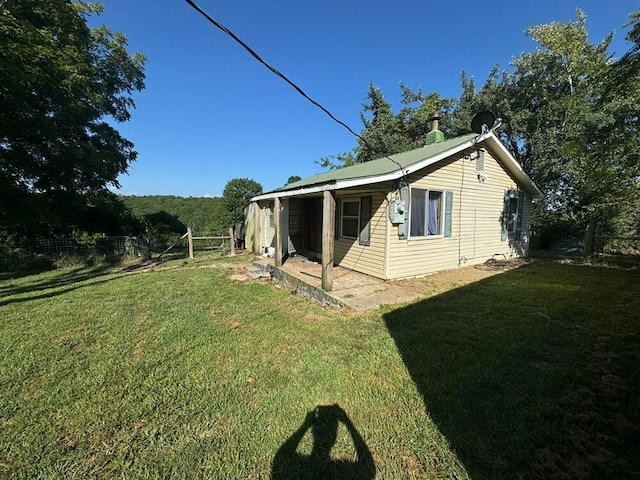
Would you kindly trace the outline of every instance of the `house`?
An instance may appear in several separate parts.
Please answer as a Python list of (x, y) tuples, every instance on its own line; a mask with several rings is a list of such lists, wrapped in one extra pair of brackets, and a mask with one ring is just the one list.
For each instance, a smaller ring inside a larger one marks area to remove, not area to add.
[(484, 262), (491, 257), (510, 258), (528, 255), (532, 200), (542, 196), (540, 191), (492, 131), (445, 139), (435, 121), (425, 146), (365, 163), (321, 173), (253, 198), (247, 210), (247, 247), (258, 254), (270, 249), (278, 267), (290, 255), (295, 253), (322, 260), (322, 289), (331, 291), (333, 266), (338, 265), (379, 278), (392, 280), (423, 276), (439, 271)]

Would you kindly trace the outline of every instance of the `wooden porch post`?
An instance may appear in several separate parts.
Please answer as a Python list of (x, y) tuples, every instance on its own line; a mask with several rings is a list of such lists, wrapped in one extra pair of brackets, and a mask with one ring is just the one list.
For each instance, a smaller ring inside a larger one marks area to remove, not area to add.
[(253, 205), (254, 228), (254, 232), (253, 252), (255, 255), (259, 255), (264, 252), (260, 252), (260, 233), (261, 229), (260, 220), (261, 215), (260, 214), (260, 208), (258, 202), (254, 202)]
[(279, 197), (274, 197), (274, 212), (275, 234), (275, 266), (279, 267), (282, 266), (283, 261), (282, 222), (282, 211), (281, 213), (282, 206), (281, 201)]
[(335, 208), (336, 204), (333, 192), (329, 191), (323, 191), (322, 240), (322, 273), (321, 288), (326, 291), (332, 291), (333, 275), (334, 249), (335, 221)]

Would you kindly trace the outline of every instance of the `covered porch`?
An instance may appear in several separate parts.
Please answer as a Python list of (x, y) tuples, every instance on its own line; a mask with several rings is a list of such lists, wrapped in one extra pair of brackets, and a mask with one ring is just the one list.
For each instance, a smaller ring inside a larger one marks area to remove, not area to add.
[(274, 197), (268, 208), (272, 214), (272, 218), (268, 225), (264, 222), (264, 208), (257, 202), (252, 203), (253, 227), (246, 230), (252, 230), (251, 251), (258, 256), (266, 252), (261, 250), (272, 245), (274, 253), (274, 267), (281, 268), (286, 264), (299, 265), (297, 258), (303, 258), (315, 266), (312, 274), (308, 274), (309, 279), (315, 278), (319, 284), (317, 288), (330, 293), (334, 288), (334, 264), (335, 259), (336, 199), (333, 191), (327, 190), (313, 195), (286, 198)]

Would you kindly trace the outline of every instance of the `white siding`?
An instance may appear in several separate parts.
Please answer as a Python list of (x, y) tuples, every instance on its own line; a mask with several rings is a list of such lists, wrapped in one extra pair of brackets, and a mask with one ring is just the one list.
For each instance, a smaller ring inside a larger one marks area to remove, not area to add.
[[(481, 263), (495, 255), (508, 258), (528, 254), (528, 248), (531, 210), (531, 200), (525, 196), (522, 224), (522, 240), (516, 241), (512, 234), (506, 242), (501, 240), (504, 193), (506, 189), (518, 189), (517, 185), (497, 161), (487, 152), (485, 159), (486, 178), (483, 183), (477, 178), (474, 160), (464, 159), (462, 154), (410, 176), (411, 185), (420, 188), (453, 191), (452, 237), (422, 238), (398, 240), (397, 227), (393, 226), (390, 230), (387, 278), (396, 279), (420, 276), (464, 265)], [(475, 157), (475, 151), (470, 157)]]

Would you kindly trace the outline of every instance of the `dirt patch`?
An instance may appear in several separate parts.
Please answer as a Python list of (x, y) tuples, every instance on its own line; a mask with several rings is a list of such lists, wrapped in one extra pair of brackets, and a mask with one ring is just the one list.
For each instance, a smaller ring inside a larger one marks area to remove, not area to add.
[(521, 258), (516, 259), (505, 260), (491, 259), (488, 260), (482, 264), (477, 266), (476, 268), (483, 270), (503, 271), (522, 266), (530, 262), (529, 260)]
[(406, 289), (415, 292), (424, 297), (429, 297), (435, 295), (479, 281), (502, 272), (505, 268), (485, 268), (484, 265), (463, 267), (458, 269), (439, 272), (429, 276), (415, 279), (411, 279), (394, 282)]

